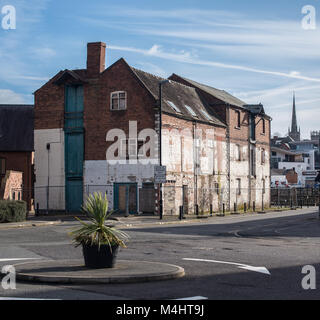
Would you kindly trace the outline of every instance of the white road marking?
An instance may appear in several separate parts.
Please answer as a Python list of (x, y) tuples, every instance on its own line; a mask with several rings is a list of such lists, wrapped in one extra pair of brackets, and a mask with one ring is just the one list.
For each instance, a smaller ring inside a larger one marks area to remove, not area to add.
[(271, 275), (267, 268), (263, 267), (256, 267), (243, 264), (236, 263), (232, 262), (221, 261), (215, 260), (199, 259), (191, 258), (183, 258), (183, 260), (192, 261), (205, 262), (214, 263), (225, 264), (234, 265), (241, 269), (249, 270), (250, 271), (257, 272), (269, 275)]
[(173, 299), (176, 300), (208, 300), (208, 299), (207, 297), (199, 296), (195, 296), (193, 297), (189, 297), (185, 298)]
[(29, 300), (27, 301), (31, 300), (35, 301), (36, 299), (37, 301), (40, 300), (38, 301), (42, 300), (40, 301), (45, 300), (62, 300), (60, 299), (47, 299), (31, 298), (23, 298), (7, 297), (0, 297), (0, 301), (3, 300), (10, 300), (8, 301), (15, 300)]
[(0, 262), (12, 261), (27, 260), (38, 260), (42, 258), (3, 258), (5, 259), (0, 259)]

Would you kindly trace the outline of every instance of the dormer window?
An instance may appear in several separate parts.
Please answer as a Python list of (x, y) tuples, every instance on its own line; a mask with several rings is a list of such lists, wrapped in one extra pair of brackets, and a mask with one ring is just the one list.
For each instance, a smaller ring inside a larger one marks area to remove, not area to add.
[(111, 95), (111, 101), (110, 106), (111, 104), (111, 110), (126, 110), (127, 108), (127, 95), (125, 91), (119, 91), (117, 92), (112, 92)]

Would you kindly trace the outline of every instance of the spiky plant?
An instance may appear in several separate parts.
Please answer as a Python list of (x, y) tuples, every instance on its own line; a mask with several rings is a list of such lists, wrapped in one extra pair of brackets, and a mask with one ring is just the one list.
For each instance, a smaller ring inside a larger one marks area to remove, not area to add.
[(89, 195), (84, 206), (82, 206), (82, 211), (87, 214), (90, 222), (85, 222), (80, 219), (76, 217), (77, 220), (81, 223), (81, 227), (70, 232), (69, 234), (73, 239), (76, 246), (83, 245), (99, 245), (99, 249), (101, 245), (107, 245), (111, 246), (118, 245), (122, 247), (126, 247), (125, 242), (129, 238), (126, 233), (117, 229), (110, 225), (106, 225), (106, 221), (108, 217), (113, 213), (111, 212), (108, 213), (108, 201), (106, 195), (103, 197), (101, 193), (96, 193), (96, 192)]

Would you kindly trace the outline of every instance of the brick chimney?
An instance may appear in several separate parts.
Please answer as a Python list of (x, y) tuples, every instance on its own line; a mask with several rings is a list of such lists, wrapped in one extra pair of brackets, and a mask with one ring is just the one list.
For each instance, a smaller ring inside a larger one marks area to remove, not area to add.
[(92, 78), (96, 77), (102, 72), (105, 70), (106, 45), (105, 43), (101, 42), (95, 42), (93, 43), (88, 43), (87, 46), (87, 73), (88, 77), (92, 77)]

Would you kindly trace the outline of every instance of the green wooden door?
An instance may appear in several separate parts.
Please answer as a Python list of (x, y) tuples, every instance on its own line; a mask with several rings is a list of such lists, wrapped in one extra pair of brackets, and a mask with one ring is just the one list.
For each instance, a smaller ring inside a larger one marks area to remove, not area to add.
[(65, 191), (66, 193), (66, 208), (67, 212), (78, 212), (81, 208), (83, 200), (83, 171), (84, 149), (83, 109), (83, 86), (66, 86), (65, 95), (66, 95), (65, 104), (65, 165), (66, 187)]

